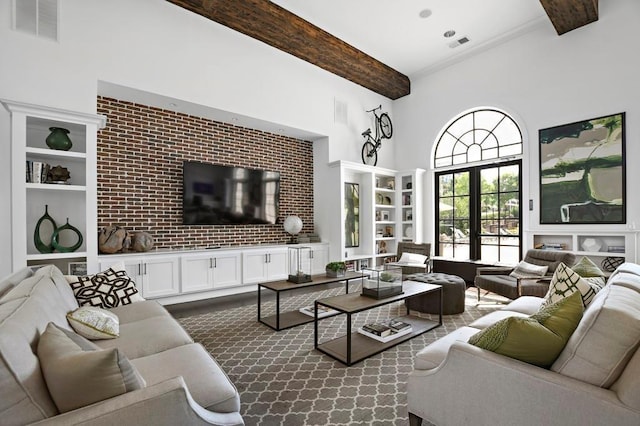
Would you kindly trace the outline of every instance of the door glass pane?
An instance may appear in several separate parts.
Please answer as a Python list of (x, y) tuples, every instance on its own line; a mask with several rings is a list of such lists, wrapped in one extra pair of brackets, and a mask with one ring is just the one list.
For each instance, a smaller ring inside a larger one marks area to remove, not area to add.
[(453, 196), (453, 175), (448, 174), (446, 175), (441, 175), (439, 178), (439, 192), (440, 198)]

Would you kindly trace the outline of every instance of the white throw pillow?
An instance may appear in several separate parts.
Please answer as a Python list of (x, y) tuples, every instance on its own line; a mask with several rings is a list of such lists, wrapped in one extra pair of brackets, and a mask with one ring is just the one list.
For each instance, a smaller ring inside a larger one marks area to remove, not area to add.
[(119, 336), (119, 318), (113, 313), (100, 308), (95, 307), (83, 306), (67, 314), (67, 319), (72, 328), (80, 335), (90, 340), (105, 339), (112, 339)]
[(582, 300), (585, 307), (589, 305), (594, 297), (601, 289), (598, 285), (590, 283), (564, 264), (560, 263), (553, 276), (547, 293), (543, 302), (542, 307), (552, 304), (568, 296), (577, 291), (581, 293)]
[(521, 261), (514, 269), (509, 275), (515, 278), (541, 277), (542, 277), (546, 274), (548, 270), (548, 266), (541, 266), (532, 264), (525, 261)]
[(401, 256), (400, 261), (398, 262), (403, 263), (424, 264), (428, 258), (427, 256), (421, 254), (404, 252)]

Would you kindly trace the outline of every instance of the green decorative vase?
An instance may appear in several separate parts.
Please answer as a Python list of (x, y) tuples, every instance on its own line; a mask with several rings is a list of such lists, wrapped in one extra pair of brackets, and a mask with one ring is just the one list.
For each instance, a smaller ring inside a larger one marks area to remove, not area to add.
[(72, 146), (72, 142), (68, 136), (70, 130), (66, 129), (57, 127), (50, 127), (49, 129), (51, 132), (46, 139), (46, 143), (48, 147), (52, 149), (59, 150), (68, 151)]
[[(81, 233), (78, 229), (74, 227), (69, 224), (69, 219), (67, 218), (66, 224), (57, 228), (53, 233), (51, 240), (51, 247), (61, 253), (65, 253), (74, 252), (82, 245), (83, 241), (83, 237)], [(71, 246), (64, 246), (59, 243), (60, 233), (65, 230), (68, 230), (76, 234), (77, 240), (75, 244)]]
[(48, 223), (48, 227), (51, 228), (51, 232), (55, 232), (57, 225), (52, 217), (48, 213), (48, 205), (45, 205), (45, 212), (43, 216), (39, 219), (36, 225), (34, 233), (34, 244), (37, 250), (41, 253), (52, 253), (54, 249), (52, 245), (51, 240), (48, 244), (42, 241), (40, 227), (46, 223)]

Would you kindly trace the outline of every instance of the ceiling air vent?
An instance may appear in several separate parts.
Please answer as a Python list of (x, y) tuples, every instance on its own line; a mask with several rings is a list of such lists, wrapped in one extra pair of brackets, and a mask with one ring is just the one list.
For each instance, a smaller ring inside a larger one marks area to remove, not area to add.
[(41, 37), (54, 40), (58, 40), (58, 0), (13, 0), (14, 24), (14, 29)]
[(451, 48), (454, 48), (466, 43), (470, 41), (470, 39), (466, 36), (456, 40), (449, 44), (450, 49)]

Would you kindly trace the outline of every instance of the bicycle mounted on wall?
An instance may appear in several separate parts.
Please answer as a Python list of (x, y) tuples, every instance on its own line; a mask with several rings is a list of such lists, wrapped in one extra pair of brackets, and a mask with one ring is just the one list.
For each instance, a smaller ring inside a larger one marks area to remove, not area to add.
[(362, 149), (362, 160), (364, 164), (375, 166), (377, 163), (377, 153), (381, 148), (381, 142), (383, 138), (387, 139), (391, 138), (393, 130), (391, 121), (389, 115), (386, 113), (377, 114), (376, 111), (381, 109), (381, 104), (378, 107), (365, 112), (373, 113), (375, 118), (375, 137), (371, 137), (371, 128), (368, 129), (361, 134), (365, 139)]

